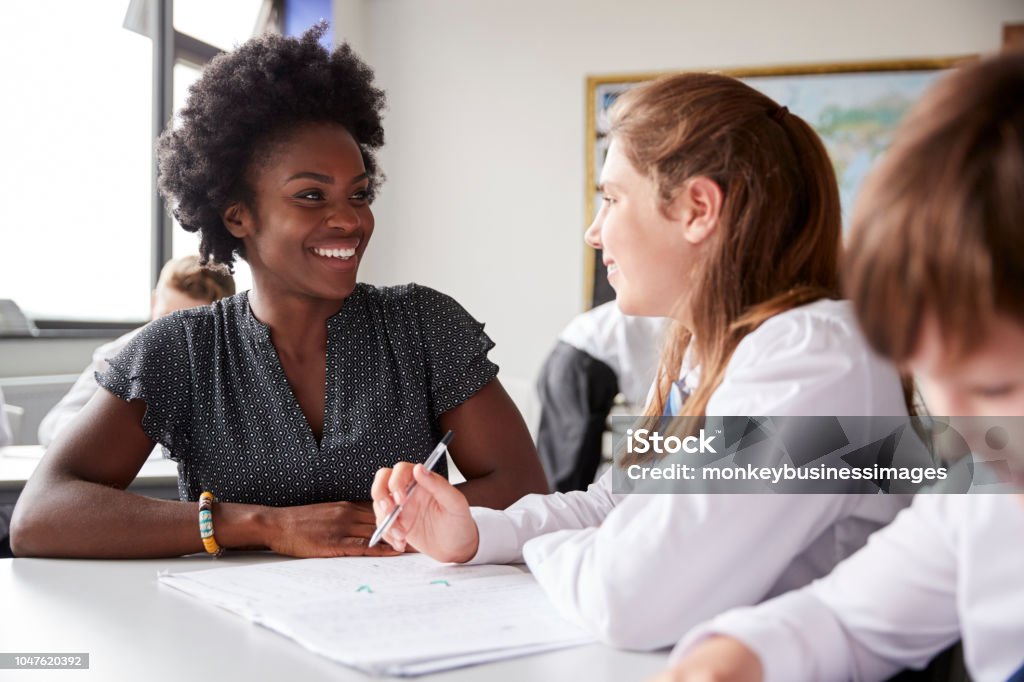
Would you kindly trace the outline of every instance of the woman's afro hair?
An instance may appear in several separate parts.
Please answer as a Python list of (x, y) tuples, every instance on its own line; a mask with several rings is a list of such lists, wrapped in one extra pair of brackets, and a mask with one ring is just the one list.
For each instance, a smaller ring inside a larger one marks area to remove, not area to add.
[(172, 207), (174, 216), (187, 231), (199, 233), (202, 263), (211, 261), (231, 267), (237, 252), (242, 254), (242, 242), (227, 231), (220, 217), (231, 203), (252, 201), (249, 171), (286, 132), (306, 123), (334, 123), (343, 126), (359, 144), (368, 175), (371, 201), (383, 178), (373, 153), (385, 142), (380, 117), (386, 103), (383, 91), (374, 87), (372, 70), (345, 44), (330, 52), (318, 43), (327, 26), (323, 21), (296, 39), (267, 34), (250, 40), (234, 50), (217, 56), (206, 66), (200, 79), (189, 88), (188, 99), (177, 125), (168, 128), (157, 141), (160, 192)]

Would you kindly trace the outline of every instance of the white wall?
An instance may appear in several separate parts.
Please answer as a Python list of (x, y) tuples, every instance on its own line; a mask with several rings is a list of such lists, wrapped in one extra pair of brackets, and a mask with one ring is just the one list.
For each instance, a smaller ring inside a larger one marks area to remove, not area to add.
[(745, 0), (721, 0), (703, 3), (661, 0), (336, 0), (339, 35), (355, 35), (390, 99), (382, 164), (389, 178), (375, 207), (377, 230), (361, 274), (374, 284), (418, 281), (452, 294), (481, 321), (498, 344), (492, 356), (503, 366), (502, 377), (531, 380), (560, 329), (582, 306), (585, 75), (591, 74), (955, 55), (998, 50), (1003, 22), (1024, 20), (1022, 0)]

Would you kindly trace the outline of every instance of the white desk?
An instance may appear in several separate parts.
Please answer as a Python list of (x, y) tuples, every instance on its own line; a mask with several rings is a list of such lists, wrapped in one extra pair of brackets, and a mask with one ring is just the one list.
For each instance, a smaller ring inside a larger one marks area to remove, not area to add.
[[(0, 448), (0, 504), (15, 502), (26, 482), (38, 465), (43, 453), (43, 447), (35, 445), (28, 446), (11, 446)], [(152, 458), (145, 463), (129, 489), (140, 494), (165, 499), (178, 499), (177, 488), (177, 463), (166, 459)]]
[[(14, 682), (59, 679), (79, 682), (131, 680), (162, 681), (239, 681), (284, 680), (291, 682), (366, 680), (373, 678), (315, 655), (280, 635), (156, 582), (157, 570), (189, 570), (285, 560), (266, 553), (229, 553), (217, 561), (201, 556), (162, 560), (108, 561), (33, 559), (0, 559), (0, 651), (8, 653), (90, 653), (90, 670), (26, 671), (0, 670), (0, 679)], [(435, 674), (424, 678), (433, 682), (572, 680), (592, 682), (644, 680), (663, 669), (667, 653), (642, 654), (621, 652), (602, 645), (591, 645)]]

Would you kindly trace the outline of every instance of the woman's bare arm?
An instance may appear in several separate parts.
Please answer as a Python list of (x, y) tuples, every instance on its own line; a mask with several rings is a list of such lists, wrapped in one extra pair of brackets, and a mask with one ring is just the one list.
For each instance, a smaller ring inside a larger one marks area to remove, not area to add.
[(465, 402), (440, 416), (441, 428), (454, 430), (457, 435), (450, 448), (453, 461), (467, 480), (458, 486), (471, 505), (503, 509), (528, 493), (549, 493), (548, 485), (533, 442), (522, 416), (498, 380), (494, 379)]
[[(51, 446), (19, 498), (12, 521), (11, 546), (16, 556), (112, 558), (143, 558), (176, 556), (204, 551), (198, 529), (196, 503), (152, 499), (126, 491), (155, 445), (141, 428), (146, 407), (143, 401), (126, 402), (100, 389), (73, 422)], [(394, 554), (386, 545), (368, 551), (365, 543), (375, 526), (369, 503), (340, 502), (280, 508), (218, 502), (214, 508), (214, 524), (217, 542), (224, 547), (267, 547), (280, 553), (298, 556), (335, 556), (353, 554)]]

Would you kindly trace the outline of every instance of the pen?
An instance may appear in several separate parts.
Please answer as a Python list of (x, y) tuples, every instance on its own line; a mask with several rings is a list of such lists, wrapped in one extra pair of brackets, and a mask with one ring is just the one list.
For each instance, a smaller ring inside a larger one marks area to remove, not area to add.
[[(433, 450), (424, 463), (424, 467), (431, 472), (446, 451), (448, 445), (455, 435), (450, 429)], [(390, 512), (379, 527), (375, 531), (371, 537), (367, 547), (371, 548), (375, 546), (400, 513), (405, 503), (405, 501)], [(415, 480), (409, 484), (406, 490), (405, 495), (406, 500), (410, 497), (417, 485)]]

